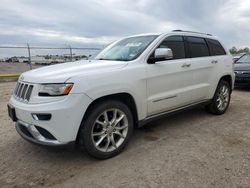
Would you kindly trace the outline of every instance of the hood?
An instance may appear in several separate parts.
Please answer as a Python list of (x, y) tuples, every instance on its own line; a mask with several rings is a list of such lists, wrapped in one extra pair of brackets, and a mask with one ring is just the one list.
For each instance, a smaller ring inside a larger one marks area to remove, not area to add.
[(127, 62), (119, 61), (114, 61), (92, 60), (82, 60), (84, 61), (79, 61), (75, 62), (65, 63), (54, 65), (44, 67), (36, 69), (26, 72), (21, 75), (19, 79), (26, 82), (39, 83), (62, 83), (66, 82), (69, 78), (71, 78), (75, 76), (85, 75), (97, 72), (99, 73), (103, 71), (104, 72), (116, 69), (119, 69), (127, 65)]
[(250, 71), (250, 63), (235, 63), (234, 66), (234, 70), (237, 71)]

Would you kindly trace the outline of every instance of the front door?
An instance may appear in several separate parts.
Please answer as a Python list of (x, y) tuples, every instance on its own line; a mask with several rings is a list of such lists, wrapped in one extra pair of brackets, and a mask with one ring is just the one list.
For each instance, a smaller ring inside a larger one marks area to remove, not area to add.
[(193, 72), (191, 68), (191, 64), (190, 59), (186, 58), (184, 41), (182, 36), (170, 36), (165, 39), (157, 48), (170, 48), (173, 52), (173, 59), (156, 62), (155, 64), (147, 64), (147, 94), (148, 116), (149, 116), (163, 112), (183, 106), (188, 105), (191, 100), (193, 80)]

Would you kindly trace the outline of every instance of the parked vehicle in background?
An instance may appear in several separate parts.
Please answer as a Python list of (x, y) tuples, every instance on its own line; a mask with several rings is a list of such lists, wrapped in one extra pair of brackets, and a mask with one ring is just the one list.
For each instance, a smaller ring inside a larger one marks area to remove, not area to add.
[(19, 63), (19, 59), (16, 57), (10, 57), (12, 58), (8, 58), (4, 61), (6, 62), (11, 63)]
[(244, 55), (234, 64), (235, 80), (235, 86), (240, 87), (250, 87), (250, 53)]
[(242, 56), (246, 54), (247, 53), (241, 53), (233, 56), (234, 63), (236, 63)]
[(208, 112), (218, 115), (224, 114), (229, 106), (231, 93), (234, 86), (233, 61), (229, 51), (224, 48), (216, 37), (206, 34), (177, 30), (172, 32), (161, 34), (149, 34), (133, 36), (120, 40), (109, 45), (92, 60), (54, 65), (26, 72), (21, 75), (8, 106), (9, 115), (16, 124), (17, 132), (26, 139), (37, 144), (55, 146), (68, 144), (74, 142), (85, 148), (91, 156), (101, 159), (110, 158), (120, 153), (125, 147), (133, 133), (133, 129), (162, 116), (201, 104), (205, 105)]

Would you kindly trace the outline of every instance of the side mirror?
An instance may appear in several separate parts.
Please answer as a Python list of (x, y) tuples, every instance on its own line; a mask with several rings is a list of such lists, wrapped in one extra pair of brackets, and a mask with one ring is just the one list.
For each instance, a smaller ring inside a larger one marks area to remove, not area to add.
[(157, 48), (154, 53), (149, 59), (148, 62), (149, 64), (153, 64), (158, 61), (162, 61), (166, 60), (173, 59), (173, 53), (171, 49), (169, 48)]
[(173, 57), (173, 53), (171, 49), (169, 48), (157, 48), (155, 51), (154, 57), (156, 58), (154, 59), (172, 59)]

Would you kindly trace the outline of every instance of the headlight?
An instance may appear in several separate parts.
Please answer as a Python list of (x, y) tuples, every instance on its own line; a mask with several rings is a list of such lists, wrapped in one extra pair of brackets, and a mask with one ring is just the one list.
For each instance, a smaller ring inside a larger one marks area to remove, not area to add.
[(67, 84), (63, 83), (65, 84), (42, 84), (38, 93), (39, 96), (59, 96), (68, 95), (72, 88), (73, 88), (73, 84)]

